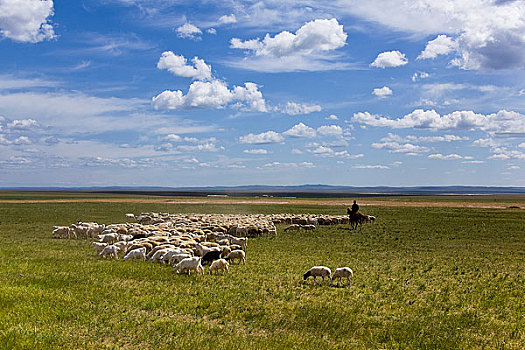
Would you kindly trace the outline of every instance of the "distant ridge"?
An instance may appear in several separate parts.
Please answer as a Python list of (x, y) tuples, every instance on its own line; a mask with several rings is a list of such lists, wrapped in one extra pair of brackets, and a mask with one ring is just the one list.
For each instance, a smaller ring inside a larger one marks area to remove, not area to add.
[(93, 187), (3, 187), (2, 190), (28, 191), (55, 191), (86, 192), (143, 194), (171, 196), (220, 194), (221, 195), (241, 196), (262, 195), (309, 197), (315, 195), (331, 197), (339, 197), (355, 195), (365, 196), (422, 195), (479, 195), (502, 194), (525, 194), (525, 187), (464, 186), (426, 186), (404, 187), (376, 186), (365, 187), (341, 186), (314, 184), (307, 184), (303, 185), (282, 186), (262, 185), (224, 186), (192, 187), (171, 187), (149, 186), (115, 186)]

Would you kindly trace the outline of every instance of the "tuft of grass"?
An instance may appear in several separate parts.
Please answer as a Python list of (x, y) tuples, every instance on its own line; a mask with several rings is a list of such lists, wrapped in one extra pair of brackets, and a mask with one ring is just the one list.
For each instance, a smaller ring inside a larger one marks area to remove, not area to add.
[[(202, 349), (263, 348), (317, 349), (376, 348), (439, 349), (462, 348), (496, 348), (521, 349), (525, 343), (525, 229), (525, 212), (479, 209), (367, 207), (362, 210), (378, 217), (377, 221), (353, 232), (345, 226), (321, 226), (315, 231), (284, 233), (280, 226), (277, 236), (250, 239), (246, 265), (233, 265), (227, 276), (197, 276), (175, 275), (171, 268), (152, 263), (99, 260), (87, 241), (51, 239), (51, 225), (66, 225), (78, 220), (112, 223), (125, 221), (124, 213), (147, 211), (198, 213), (307, 213), (342, 214), (346, 208), (323, 205), (254, 205), (143, 203), (0, 203), (0, 335), (0, 348), (13, 349), (56, 348), (87, 349), (192, 347)], [(302, 280), (302, 274), (312, 266), (321, 264), (331, 267), (350, 266), (355, 272), (352, 288), (320, 287)]]

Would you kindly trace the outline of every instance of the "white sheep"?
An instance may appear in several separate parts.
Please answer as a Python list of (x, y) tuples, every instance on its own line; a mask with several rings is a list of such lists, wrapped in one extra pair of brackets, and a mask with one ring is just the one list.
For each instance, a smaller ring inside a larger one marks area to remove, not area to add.
[(302, 227), (298, 224), (293, 224), (289, 226), (284, 229), (284, 232), (294, 230), (298, 230)]
[(201, 264), (201, 258), (199, 257), (192, 257), (190, 258), (186, 258), (182, 260), (176, 265), (174, 267), (174, 272), (177, 273), (183, 272), (187, 272), (189, 276), (191, 271), (195, 271), (204, 275), (204, 270)]
[(106, 243), (93, 242), (92, 245), (98, 254), (102, 253), (101, 252), (108, 244)]
[[(163, 261), (165, 261), (165, 257), (168, 256), (167, 258), (168, 262), (169, 265), (173, 265), (180, 262), (181, 261), (186, 258), (191, 258), (192, 256), (191, 254), (187, 253), (179, 253), (169, 252), (163, 256)], [(175, 254), (170, 254), (170, 253), (174, 253)]]
[(316, 228), (316, 226), (312, 224), (308, 224), (310, 225), (301, 225), (301, 228), (305, 230), (306, 231), (311, 230), (315, 230)]
[(117, 241), (119, 237), (119, 234), (115, 233), (109, 233), (107, 234), (103, 234), (96, 236), (99, 238), (99, 242), (103, 242), (111, 244)]
[(104, 258), (108, 256), (111, 258), (119, 259), (117, 254), (119, 250), (119, 249), (117, 246), (113, 245), (109, 245), (105, 247), (104, 248), (99, 255), (102, 258)]
[(150, 260), (153, 262), (160, 262), (163, 256), (171, 250), (171, 248), (164, 248), (166, 249), (161, 249), (156, 251), (151, 257)]
[(230, 244), (235, 244), (240, 245), (245, 251), (247, 248), (247, 244), (248, 238), (246, 237), (239, 238), (235, 237), (232, 237), (230, 240)]
[(244, 265), (245, 263), (245, 259), (246, 255), (244, 251), (242, 250), (232, 250), (225, 259), (228, 260), (229, 260), (233, 263), (235, 259), (238, 259), (240, 264), (241, 260)]
[(331, 278), (333, 284), (334, 279), (338, 279), (337, 282), (337, 286), (339, 286), (340, 281), (344, 287), (344, 281), (343, 283), (342, 278), (346, 278), (347, 279), (349, 284), (347, 285), (351, 286), (351, 281), (350, 277), (353, 277), (353, 272), (351, 268), (347, 267), (340, 267), (335, 270)]
[(229, 263), (224, 259), (219, 259), (214, 261), (213, 261), (209, 269), (209, 273), (211, 274), (215, 271), (217, 275), (220, 269), (223, 273), (224, 274), (229, 272)]
[(141, 248), (134, 249), (130, 251), (124, 256), (123, 260), (125, 261), (129, 259), (133, 259), (132, 260), (136, 259), (140, 259), (144, 261), (146, 260), (146, 249), (145, 247), (141, 247)]
[(135, 219), (135, 215), (131, 213), (126, 213), (125, 215), (126, 219)]
[(322, 277), (322, 280), (320, 284), (321, 286), (324, 281), (324, 278), (327, 277), (331, 280), (331, 269), (325, 266), (315, 266), (311, 268), (302, 276), (305, 281), (308, 277), (313, 276), (313, 280), (315, 285), (316, 283), (316, 277)]

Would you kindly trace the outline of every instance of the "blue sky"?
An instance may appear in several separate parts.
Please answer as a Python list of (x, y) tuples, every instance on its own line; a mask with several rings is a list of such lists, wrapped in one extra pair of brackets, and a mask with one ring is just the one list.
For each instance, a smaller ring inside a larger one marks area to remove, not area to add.
[(0, 0), (0, 186), (93, 186), (118, 185), (187, 186), (265, 184), (284, 185), (314, 183), (361, 186), (478, 185), (525, 186), (525, 3), (521, 1), (456, 0), (407, 2), (402, 0), (378, 1), (225, 1), (93, 0), (61, 2), (24, 0)]

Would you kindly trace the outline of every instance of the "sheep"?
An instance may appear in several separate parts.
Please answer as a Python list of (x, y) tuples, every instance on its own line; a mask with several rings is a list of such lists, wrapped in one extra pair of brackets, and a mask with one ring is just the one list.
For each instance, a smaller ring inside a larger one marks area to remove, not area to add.
[(215, 270), (216, 274), (220, 273), (219, 272), (219, 270), (221, 270), (223, 274), (228, 273), (229, 271), (229, 263), (224, 259), (220, 259), (213, 261), (209, 269), (210, 276)]
[(117, 246), (113, 245), (109, 245), (105, 247), (104, 248), (99, 255), (102, 258), (104, 258), (108, 256), (111, 258), (119, 259), (117, 254), (119, 250), (119, 249)]
[(64, 226), (53, 226), (52, 236), (55, 238), (70, 238), (71, 233), (73, 233), (75, 232), (69, 229), (71, 228)]
[(125, 215), (126, 219), (135, 219), (135, 215), (132, 213), (126, 213)]
[(130, 251), (124, 256), (123, 260), (125, 261), (129, 259), (140, 259), (144, 261), (146, 260), (146, 249), (145, 247), (141, 247)]
[(202, 256), (202, 264), (211, 263), (215, 260), (217, 260), (221, 258), (222, 252), (221, 250), (217, 250), (215, 251), (211, 251), (207, 253)]
[(245, 264), (245, 257), (246, 255), (244, 251), (242, 250), (234, 250), (230, 252), (227, 257), (225, 257), (226, 260), (230, 260), (233, 263), (235, 259), (239, 259), (239, 265), (241, 261)]
[(302, 227), (298, 224), (293, 224), (289, 226), (284, 229), (284, 232), (294, 230), (298, 230)]
[(334, 279), (339, 279), (337, 280), (337, 284), (338, 288), (339, 286), (340, 281), (344, 287), (344, 283), (341, 278), (345, 277), (348, 281), (350, 287), (351, 285), (351, 281), (350, 277), (353, 277), (353, 272), (351, 268), (347, 267), (340, 267), (335, 270), (331, 278), (331, 283), (332, 285)]
[(218, 247), (208, 247), (204, 246), (199, 243), (199, 244), (196, 245), (196, 251), (197, 255), (202, 256), (203, 256), (207, 253), (213, 251), (218, 251), (222, 250)]
[(156, 251), (151, 257), (150, 260), (153, 262), (160, 262), (163, 256), (171, 250), (171, 248), (164, 248), (166, 249), (161, 249)]
[(108, 244), (106, 243), (93, 242), (92, 245), (98, 254), (102, 253), (101, 252)]
[(107, 234), (103, 234), (96, 236), (99, 238), (99, 242), (103, 242), (111, 244), (117, 241), (119, 237), (119, 234), (115, 233), (109, 233)]
[(174, 267), (174, 272), (177, 273), (184, 272), (188, 272), (188, 276), (192, 270), (202, 274), (204, 277), (204, 270), (201, 264), (201, 258), (199, 257), (192, 257), (190, 258), (186, 258), (182, 260), (176, 265)]
[(301, 228), (305, 230), (305, 231), (310, 230), (315, 230), (316, 228), (316, 226), (312, 224), (308, 224), (310, 225), (301, 225)]
[(331, 280), (331, 269), (325, 266), (315, 266), (311, 268), (302, 276), (305, 281), (308, 277), (313, 276), (313, 283), (316, 284), (316, 277), (322, 277), (322, 280), (320, 284), (321, 286), (324, 281), (324, 278), (327, 277)]
[[(192, 256), (191, 254), (187, 253), (174, 253), (175, 252), (173, 251), (166, 253), (164, 257), (163, 255), (163, 260), (167, 255), (168, 263), (169, 265), (173, 265), (176, 263), (177, 263), (186, 258), (191, 258)], [(173, 253), (173, 254), (171, 254), (169, 253)]]
[(230, 239), (230, 244), (235, 244), (240, 245), (245, 251), (247, 248), (247, 244), (248, 238), (246, 237), (238, 238), (234, 237)]

